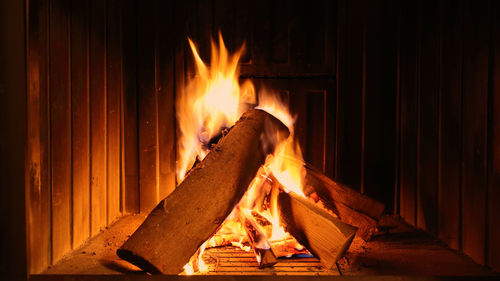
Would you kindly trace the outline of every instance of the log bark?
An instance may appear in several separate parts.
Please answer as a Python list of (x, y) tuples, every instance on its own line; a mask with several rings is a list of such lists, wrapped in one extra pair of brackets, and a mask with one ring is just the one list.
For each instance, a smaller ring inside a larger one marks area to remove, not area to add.
[(246, 232), (249, 239), (250, 244), (256, 255), (256, 258), (261, 268), (270, 267), (277, 263), (277, 259), (271, 248), (270, 244), (266, 238), (266, 236), (262, 230), (259, 227), (252, 216), (247, 214), (242, 210), (238, 209), (237, 212), (238, 218), (244, 227)]
[(280, 214), (280, 219), (288, 232), (313, 254), (318, 257), (324, 266), (329, 269), (335, 266), (335, 264), (344, 254), (350, 245), (355, 235), (357, 229), (350, 225), (344, 223), (331, 215), (326, 211), (307, 199), (301, 197), (292, 192), (290, 193), (280, 192), (278, 199), (278, 203)]
[(385, 208), (384, 204), (377, 201), (356, 191), (348, 186), (334, 181), (323, 174), (309, 164), (305, 164), (306, 171), (306, 179), (305, 192), (307, 193), (308, 188), (310, 193), (311, 187), (325, 203), (330, 201), (339, 202), (350, 208), (366, 215), (376, 220), (378, 220), (382, 214)]
[(261, 110), (252, 109), (246, 112), (227, 135), (223, 137), (201, 163), (190, 172), (182, 183), (166, 198), (158, 204), (132, 236), (127, 240), (117, 252), (119, 257), (132, 263), (149, 273), (158, 274), (177, 274), (181, 272), (183, 267), (202, 244), (213, 235), (241, 198), (260, 167), (264, 162), (266, 155), (274, 150), (275, 141), (267, 138), (266, 131), (280, 132), (282, 137), (288, 137), (288, 129), (278, 120), (269, 114)]

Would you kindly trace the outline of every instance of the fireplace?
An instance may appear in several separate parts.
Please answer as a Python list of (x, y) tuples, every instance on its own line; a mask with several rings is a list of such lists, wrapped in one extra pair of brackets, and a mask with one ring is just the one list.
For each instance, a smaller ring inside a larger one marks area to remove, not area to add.
[[(252, 240), (204, 249), (197, 260), (205, 262), (208, 270), (199, 270), (199, 264), (181, 274), (212, 275), (292, 275), (408, 275), (495, 276), (500, 269), (500, 238), (498, 120), (500, 23), (497, 17), (500, 7), (495, 1), (395, 1), (391, 0), (285, 1), (96, 1), (31, 0), (20, 3), (11, 0), (1, 3), (0, 91), (2, 112), (1, 183), (5, 194), (0, 205), (8, 217), (2, 219), (2, 274), (38, 280), (77, 278), (124, 278), (144, 278), (145, 271), (115, 255), (156, 206), (184, 181), (179, 169), (184, 125), (179, 119), (179, 97), (191, 94), (189, 83), (201, 75), (189, 39), (194, 43), (196, 52), (209, 68), (213, 63), (211, 39), (220, 50), (219, 33), (230, 56), (244, 44), (234, 79), (242, 88), (249, 80), (256, 97), (265, 92), (278, 99), (295, 119), (291, 130), (300, 149), (311, 187), (325, 189), (307, 193), (309, 208), (326, 210), (326, 217), (357, 228), (356, 235), (348, 239), (347, 250), (331, 263), (309, 244), (304, 248), (299, 234), (291, 248), (297, 251), (293, 257), (275, 256), (266, 268), (262, 261), (269, 252), (258, 252)], [(337, 196), (352, 196), (375, 203), (361, 212), (354, 203), (340, 203)], [(276, 175), (267, 173), (263, 181), (287, 191), (286, 185)], [(254, 213), (239, 212), (239, 219), (256, 228)], [(201, 142), (211, 148), (218, 142), (210, 137)], [(366, 214), (382, 205), (383, 215)], [(225, 220), (226, 216), (213, 218), (218, 224)], [(223, 138), (234, 129), (224, 128)], [(257, 97), (252, 106), (262, 107)]]

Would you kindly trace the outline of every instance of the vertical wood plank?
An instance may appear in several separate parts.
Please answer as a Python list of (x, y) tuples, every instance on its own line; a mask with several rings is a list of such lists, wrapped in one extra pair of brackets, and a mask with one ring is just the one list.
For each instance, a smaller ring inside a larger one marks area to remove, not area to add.
[(323, 172), (325, 171), (325, 132), (326, 128), (325, 119), (325, 101), (326, 97), (325, 92), (306, 92), (307, 110), (307, 144), (306, 148), (307, 162), (318, 168)]
[[(496, 271), (500, 271), (500, 206), (497, 199), (500, 198), (500, 112), (498, 111), (500, 108), (500, 17), (493, 17), (492, 26), (492, 60), (491, 77), (492, 89), (490, 95), (489, 103), (490, 125), (488, 133), (489, 138), (488, 155), (489, 158), (488, 167), (488, 231), (488, 265)], [(498, 15), (500, 12), (500, 3), (493, 0), (491, 10), (492, 15)]]
[[(213, 39), (218, 40), (217, 30), (213, 30), (213, 24), (214, 20), (212, 12), (213, 12), (214, 4), (212, 0), (205, 0), (197, 2), (197, 6), (196, 27), (197, 34), (196, 38), (193, 38), (198, 45), (200, 57), (205, 61), (209, 62), (211, 54), (211, 40)], [(163, 26), (168, 30), (172, 31), (173, 23), (173, 15), (167, 18), (171, 24), (169, 25), (165, 22)], [(168, 11), (173, 11), (171, 3)], [(167, 39), (173, 39), (169, 35)], [(169, 48), (170, 52), (172, 53), (172, 48)], [(170, 44), (174, 44), (173, 42)]]
[(72, 227), (73, 235), (72, 247), (77, 248), (90, 234), (90, 200), (89, 196), (90, 192), (90, 157), (89, 153), (90, 147), (89, 92), (89, 29), (88, 25), (89, 5), (87, 1), (72, 1), (71, 12), (71, 98), (72, 120), (72, 151), (73, 157), (72, 161), (73, 191), (72, 197), (73, 215), (73, 223)]
[[(269, 62), (276, 63), (289, 63), (290, 47), (289, 29), (291, 14), (291, 5), (290, 1), (277, 0), (270, 2), (271, 6), (269, 7), (271, 15), (270, 24), (270, 38), (264, 38), (269, 39), (265, 43), (270, 44), (265, 46), (266, 49), (270, 49), (265, 53), (270, 60), (270, 61), (261, 60), (262, 65)], [(262, 35), (259, 35), (260, 38), (264, 39)]]
[(335, 126), (335, 162), (334, 179), (340, 181), (342, 169), (339, 169), (340, 164), (342, 159), (341, 154), (341, 149), (343, 145), (343, 141), (339, 134), (342, 133), (342, 126), (341, 122), (343, 119), (342, 115), (343, 109), (341, 105), (340, 107), (342, 101), (341, 94), (345, 85), (345, 80), (347, 64), (346, 62), (347, 40), (347, 5), (346, 0), (338, 0), (337, 3), (338, 18), (337, 22), (338, 26), (337, 30), (336, 71), (336, 89)]
[(440, 70), (439, 60), (440, 62), (439, 27), (439, 10), (435, 1), (421, 1), (419, 12), (419, 22), (422, 36), (421, 41), (420, 94), (420, 114), (419, 126), (420, 134), (419, 180), (417, 199), (417, 226), (433, 234), (437, 234), (437, 210), (438, 156), (439, 92), (440, 88), (439, 81)]
[(70, 46), (69, 13), (70, 7), (68, 1), (59, 1), (55, 0), (50, 3), (50, 80), (50, 94), (51, 134), (51, 157), (52, 169), (51, 168), (52, 187), (52, 262), (58, 261), (71, 247), (71, 211), (70, 207), (71, 199), (71, 106), (70, 79)]
[[(302, 89), (291, 87), (293, 89), (289, 89), (290, 105), (292, 114), (298, 117), (294, 124), (295, 128), (296, 137), (300, 144), (303, 153), (303, 157), (307, 162), (309, 159), (309, 153), (311, 153), (308, 148), (309, 146), (308, 141), (310, 140), (309, 131), (313, 129), (308, 127), (308, 118), (310, 118), (308, 111), (308, 99), (307, 92)], [(322, 170), (322, 166), (317, 166), (318, 169)]]
[[(314, 33), (314, 31), (308, 29), (309, 22), (310, 18), (308, 16), (312, 11), (311, 7), (312, 1), (307, 6), (303, 5), (300, 1), (290, 1), (290, 14), (288, 22), (289, 40), (288, 39), (289, 57), (288, 55), (289, 61), (292, 65), (296, 65), (303, 64), (307, 63), (308, 47), (312, 42), (307, 42), (308, 38), (308, 32)], [(281, 9), (281, 7), (276, 7), (277, 9)]]
[(336, 107), (336, 101), (335, 80), (326, 82), (328, 83), (327, 90), (325, 96), (325, 143), (325, 175), (331, 178), (334, 178), (335, 164), (335, 155), (336, 135), (335, 137), (336, 129), (336, 117), (335, 113)]
[[(236, 46), (234, 39), (234, 33), (237, 32), (234, 25), (234, 21), (235, 19), (232, 7), (236, 5), (234, 1), (226, 0), (219, 0), (214, 2), (214, 27), (216, 32), (220, 31), (224, 39), (224, 41), (230, 53), (234, 53), (239, 46)], [(190, 14), (189, 7), (187, 13)]]
[(120, 117), (121, 113), (120, 98), (122, 90), (122, 69), (121, 14), (122, 2), (115, 0), (108, 0), (107, 5), (107, 27), (106, 52), (107, 60), (106, 64), (107, 80), (106, 98), (107, 110), (107, 173), (107, 224), (109, 224), (119, 216), (120, 210)]
[(90, 116), (91, 128), (91, 198), (90, 197), (91, 205), (91, 235), (97, 234), (106, 224), (107, 195), (106, 188), (107, 181), (106, 176), (107, 172), (106, 157), (107, 138), (106, 127), (106, 55), (106, 1), (93, 0), (90, 4), (90, 104), (91, 112)]
[(122, 142), (123, 166), (122, 207), (123, 212), (128, 213), (134, 213), (139, 212), (139, 168), (138, 129), (137, 124), (138, 120), (137, 105), (137, 73), (136, 69), (137, 63), (136, 59), (137, 33), (137, 1), (127, 1), (123, 3), (123, 15), (121, 20), (123, 31), (123, 78), (123, 124), (124, 122)]
[(402, 41), (401, 37), (402, 21), (400, 12), (401, 8), (399, 5), (396, 10), (397, 15), (396, 20), (397, 26), (396, 33), (397, 37), (396, 52), (396, 95), (395, 118), (395, 136), (394, 140), (395, 142), (395, 153), (394, 157), (395, 161), (394, 178), (394, 215), (401, 215), (401, 179), (401, 118), (401, 45)]
[(384, 203), (388, 211), (393, 209), (394, 194), (395, 136), (396, 80), (396, 61), (397, 39), (396, 30), (397, 24), (396, 17), (399, 4), (395, 1), (372, 0), (374, 1), (365, 1), (364, 7), (370, 12), (364, 17), (364, 89), (362, 146), (362, 189), (363, 193)]
[[(200, 20), (196, 13), (197, 5), (198, 1), (190, 0), (186, 0), (179, 3), (179, 11), (183, 13), (181, 18), (179, 18), (179, 23), (182, 28), (179, 28), (176, 38), (178, 38), (178, 40), (187, 41), (187, 37), (191, 38), (199, 48), (198, 38), (202, 38), (199, 33), (199, 28), (198, 24)], [(186, 68), (185, 72), (186, 77), (193, 77), (196, 71), (195, 62), (190, 49), (186, 44), (185, 54), (187, 54), (185, 58), (186, 60)], [(223, 33), (225, 43), (227, 48), (231, 49), (229, 45), (227, 45), (229, 37)], [(218, 36), (214, 38), (218, 43)], [(201, 58), (206, 62), (208, 58)], [(217, 9), (214, 6), (212, 9), (213, 10)], [(230, 12), (229, 14), (226, 16), (230, 16)], [(215, 23), (215, 17), (214, 20)]]
[(461, 179), (461, 139), (462, 77), (462, 12), (460, 2), (452, 0), (441, 1), (441, 49), (441, 102), (440, 111), (441, 119), (440, 126), (439, 171), (438, 198), (438, 236), (452, 248), (458, 250), (460, 246), (460, 201)]
[[(157, 67), (158, 71), (158, 101), (159, 163), (160, 167), (159, 180), (159, 198), (163, 199), (174, 190), (176, 185), (175, 180), (175, 150), (176, 146), (175, 139), (175, 129), (175, 90), (174, 85), (175, 81), (174, 72), (174, 50), (176, 42), (173, 39), (172, 34), (175, 27), (173, 17), (174, 17), (173, 4), (169, 2), (159, 1), (159, 5), (157, 11), (162, 11), (161, 16), (157, 16), (159, 57), (157, 59), (158, 63)], [(210, 33), (204, 37), (208, 46), (210, 46)]]
[(38, 1), (34, 0), (29, 2), (27, 33), (28, 31), (27, 52), (27, 74), (28, 84), (27, 107), (28, 128), (27, 133), (28, 140), (27, 151), (28, 167), (27, 165), (29, 179), (27, 196), (28, 208), (27, 219), (30, 230), (28, 239), (29, 251), (29, 273), (39, 273), (49, 266), (51, 260), (50, 221), (50, 185), (48, 171), (49, 160), (48, 155), (48, 135), (49, 123), (47, 107), (48, 103), (48, 78), (47, 41), (48, 1)]
[(234, 29), (233, 34), (232, 42), (234, 51), (238, 50), (245, 43), (245, 52), (241, 55), (240, 59), (240, 63), (247, 63), (251, 61), (252, 57), (253, 40), (251, 32), (252, 26), (252, 19), (249, 10), (252, 1), (246, 0), (242, 0), (233, 2), (233, 9), (232, 13), (233, 17), (233, 21), (232, 24)]
[(400, 181), (400, 214), (405, 220), (411, 224), (415, 223), (416, 184), (417, 178), (417, 119), (417, 106), (418, 98), (417, 89), (418, 85), (417, 78), (417, 43), (416, 10), (415, 3), (405, 2), (401, 8), (400, 45), (400, 137), (400, 169), (399, 173)]
[[(186, 66), (185, 59), (186, 55), (190, 54), (189, 52), (186, 54), (185, 50), (187, 50), (187, 40), (181, 29), (177, 29), (177, 32), (174, 33), (174, 38), (178, 43), (174, 45), (174, 73), (175, 85), (174, 83), (175, 96), (180, 96), (184, 95), (186, 72)], [(184, 1), (174, 1), (174, 26), (182, 26), (187, 13), (185, 6), (183, 6)], [(176, 123), (176, 136), (180, 135), (180, 124)], [(178, 143), (176, 143), (176, 151), (178, 151)], [(177, 184), (179, 181), (179, 177), (176, 180)]]
[[(312, 1), (309, 3), (307, 12), (301, 11), (302, 15), (305, 15), (305, 21), (301, 23), (306, 27), (306, 60), (307, 64), (326, 64), (326, 54), (327, 50), (325, 49), (327, 36), (326, 29), (327, 10), (326, 1), (322, 1)], [(302, 6), (304, 6), (301, 1)]]
[(339, 35), (339, 42), (345, 41), (344, 45), (339, 47), (338, 55), (339, 59), (338, 79), (337, 104), (337, 112), (338, 116), (337, 121), (337, 180), (350, 185), (355, 189), (360, 189), (361, 162), (362, 102), (363, 68), (363, 27), (361, 19), (363, 16), (362, 1), (340, 1), (346, 6), (339, 9), (346, 13), (346, 20), (342, 19), (344, 26), (348, 29), (341, 35)]
[[(253, 53), (252, 64), (262, 64), (269, 61), (270, 50), (275, 44), (271, 45), (270, 40), (274, 40), (275, 37), (270, 36), (274, 33), (272, 31), (274, 26), (272, 23), (275, 17), (271, 16), (272, 6), (274, 1), (261, 0), (257, 0), (252, 2), (251, 9), (251, 13), (253, 20), (253, 28), (252, 32), (253, 38), (253, 47), (252, 49)], [(286, 37), (281, 40), (280, 42), (285, 42)]]
[(137, 52), (138, 66), (139, 128), (139, 145), (140, 203), (140, 212), (148, 212), (159, 202), (158, 185), (158, 170), (157, 155), (158, 151), (157, 124), (157, 92), (155, 87), (156, 83), (155, 62), (155, 38), (154, 15), (154, 6), (152, 1), (138, 1), (138, 48)]
[[(381, 145), (379, 157), (381, 166), (385, 167), (384, 172), (379, 174), (380, 189), (374, 190), (368, 186), (364, 185), (364, 192), (369, 196), (371, 196), (386, 204), (386, 212), (393, 212), (396, 206), (395, 197), (396, 192), (394, 187), (396, 182), (396, 152), (397, 146), (396, 135), (396, 131), (398, 127), (396, 115), (397, 111), (398, 91), (398, 64), (397, 66), (398, 58), (398, 14), (400, 1), (396, 0), (383, 0), (381, 4), (382, 8), (381, 17), (381, 52), (380, 67), (379, 71), (383, 74), (380, 79), (380, 102), (382, 106), (380, 110), (381, 118), (381, 127), (377, 134)], [(369, 42), (371, 32), (367, 29), (367, 42)], [(371, 67), (367, 64), (367, 73)], [(369, 62), (370, 56), (368, 52), (367, 59)], [(369, 85), (369, 79), (367, 79), (367, 85)], [(366, 112), (368, 117), (369, 111)]]
[(463, 184), (462, 195), (462, 250), (476, 262), (484, 264), (485, 258), (485, 234), (486, 212), (485, 201), (487, 188), (486, 183), (486, 151), (487, 121), (488, 81), (488, 67), (489, 21), (488, 16), (489, 6), (487, 2), (465, 1), (464, 14), (464, 28), (463, 103), (463, 165), (462, 180)]
[(381, 26), (382, 20), (381, 1), (365, 1), (366, 8), (371, 11), (364, 19), (364, 25), (363, 52), (364, 56), (363, 65), (364, 79), (363, 96), (363, 100), (362, 152), (362, 192), (376, 198), (384, 198), (384, 194), (386, 187), (382, 183), (383, 176), (387, 171), (386, 164), (381, 163), (384, 156), (383, 143), (389, 140), (382, 137), (384, 122), (382, 113), (388, 105), (385, 105), (382, 101), (381, 86), (383, 74), (380, 68), (382, 67), (381, 56), (382, 34)]
[(325, 1), (324, 11), (325, 21), (325, 34), (326, 38), (325, 47), (325, 62), (327, 65), (327, 72), (335, 74), (337, 59), (337, 46), (338, 18), (337, 1)]

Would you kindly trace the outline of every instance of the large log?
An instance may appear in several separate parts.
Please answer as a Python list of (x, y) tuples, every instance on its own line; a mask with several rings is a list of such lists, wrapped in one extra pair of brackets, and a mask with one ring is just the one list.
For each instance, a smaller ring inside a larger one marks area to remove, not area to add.
[(264, 162), (266, 155), (274, 150), (275, 140), (270, 140), (264, 132), (269, 131), (279, 132), (282, 137), (287, 137), (288, 129), (278, 120), (264, 111), (253, 109), (245, 113), (227, 135), (223, 137), (202, 162), (195, 167), (178, 187), (166, 198), (158, 204), (132, 236), (127, 240), (117, 252), (118, 256), (134, 264), (147, 272), (155, 274), (177, 274), (181, 272), (183, 267), (202, 244), (213, 235), (218, 228), (240, 200), (260, 167)]
[(312, 202), (291, 192), (289, 193), (281, 192), (278, 197), (278, 202), (280, 219), (288, 232), (294, 237), (313, 254), (318, 257), (324, 266), (329, 269), (333, 267), (338, 260), (342, 257), (350, 245), (355, 235), (357, 229), (350, 225), (344, 223), (316, 205)]
[[(375, 219), (379, 219), (385, 208), (384, 204), (381, 203), (365, 195), (364, 195), (345, 185), (334, 181), (323, 174), (309, 164), (305, 164), (306, 171), (306, 182), (305, 189), (312, 188), (324, 202), (332, 201), (339, 202), (352, 209), (369, 216)], [(306, 194), (307, 190), (305, 190)]]

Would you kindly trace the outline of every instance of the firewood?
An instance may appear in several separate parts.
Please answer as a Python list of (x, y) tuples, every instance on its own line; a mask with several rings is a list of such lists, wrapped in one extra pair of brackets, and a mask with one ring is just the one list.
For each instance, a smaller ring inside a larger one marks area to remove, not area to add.
[(338, 219), (334, 217), (326, 211), (307, 199), (299, 196), (292, 192), (289, 193), (281, 192), (278, 197), (278, 203), (280, 219), (288, 232), (295, 238), (314, 255), (318, 257), (324, 266), (329, 269), (333, 267), (338, 260), (342, 257), (350, 245), (355, 235), (357, 228), (342, 222)]
[(321, 208), (323, 208), (342, 221), (358, 228), (356, 235), (366, 241), (369, 241), (374, 233), (377, 231), (378, 224), (376, 220), (345, 205), (339, 202), (336, 202), (330, 199), (318, 196), (317, 192), (314, 192), (313, 187), (309, 186), (304, 188), (305, 195), (309, 198), (313, 200)]
[(323, 174), (309, 164), (305, 164), (306, 172), (306, 183), (305, 188), (312, 188), (326, 204), (330, 201), (339, 202), (353, 210), (355, 210), (377, 220), (380, 218), (385, 208), (385, 205), (371, 198), (356, 191), (348, 186), (334, 181)]
[(349, 224), (358, 228), (356, 235), (366, 241), (369, 241), (374, 233), (376, 232), (378, 224), (376, 220), (345, 205), (339, 202), (335, 202), (335, 207), (340, 220), (345, 223)]
[(191, 171), (180, 185), (166, 198), (157, 205), (142, 224), (117, 252), (118, 256), (134, 264), (147, 272), (155, 274), (177, 274), (181, 272), (183, 267), (202, 244), (213, 235), (218, 228), (240, 200), (260, 167), (264, 162), (266, 155), (274, 150), (276, 139), (269, 139), (264, 132), (270, 130), (274, 133), (278, 132), (285, 139), (288, 135), (288, 129), (278, 120), (269, 114), (261, 110), (252, 109), (246, 112), (227, 135), (223, 137), (201, 163)]
[(256, 258), (261, 268), (270, 267), (277, 263), (277, 259), (271, 248), (270, 244), (266, 238), (266, 236), (257, 224), (254, 219), (252, 215), (246, 214), (245, 211), (238, 209), (237, 214), (240, 221), (244, 227), (246, 232), (249, 239), (250, 244), (256, 255)]

